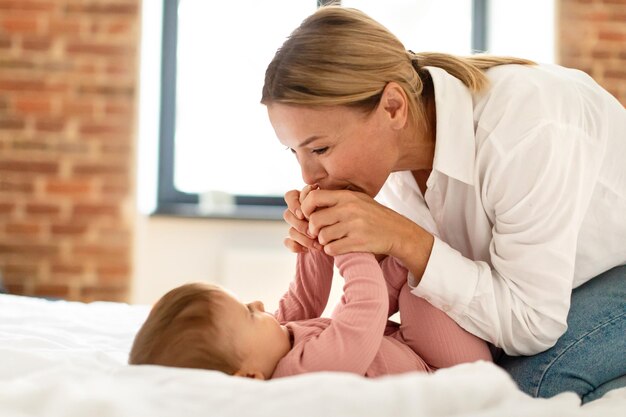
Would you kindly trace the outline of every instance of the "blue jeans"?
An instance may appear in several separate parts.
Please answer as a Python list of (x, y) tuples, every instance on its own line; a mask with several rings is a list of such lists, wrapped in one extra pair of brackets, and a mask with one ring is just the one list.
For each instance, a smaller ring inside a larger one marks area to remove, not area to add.
[(496, 362), (508, 371), (521, 389), (534, 397), (550, 397), (565, 391), (573, 391), (581, 397), (583, 403), (599, 398), (609, 390), (626, 386), (626, 266), (620, 266), (605, 272), (574, 290), (572, 294), (571, 306), (568, 317), (568, 330), (557, 342), (555, 346), (537, 355), (525, 357), (514, 357), (503, 355)]

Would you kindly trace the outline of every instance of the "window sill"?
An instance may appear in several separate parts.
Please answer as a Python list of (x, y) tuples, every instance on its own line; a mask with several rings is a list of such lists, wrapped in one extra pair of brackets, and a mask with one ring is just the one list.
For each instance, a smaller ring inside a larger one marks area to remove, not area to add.
[(251, 205), (231, 205), (211, 210), (201, 210), (200, 205), (191, 203), (172, 203), (170, 204), (160, 204), (150, 216), (163, 216), (188, 218), (211, 219), (248, 220), (278, 220), (283, 221), (283, 213), (287, 206)]

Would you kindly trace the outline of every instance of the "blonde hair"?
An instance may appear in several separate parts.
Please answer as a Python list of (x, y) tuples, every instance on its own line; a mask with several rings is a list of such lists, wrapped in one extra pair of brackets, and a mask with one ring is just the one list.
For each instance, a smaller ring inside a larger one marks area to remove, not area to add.
[(409, 100), (409, 109), (414, 119), (422, 121), (425, 117), (425, 105), (421, 97), (432, 95), (432, 81), (424, 66), (440, 67), (464, 83), (473, 93), (485, 89), (489, 82), (483, 71), (494, 66), (508, 64), (535, 64), (531, 61), (512, 57), (478, 56), (462, 57), (441, 53), (407, 51), (402, 43), (385, 27), (359, 10), (332, 5), (321, 7), (304, 21), (289, 37), (275, 55), (266, 70), (261, 102), (267, 105), (273, 102), (310, 106), (324, 106), (345, 105), (371, 111), (377, 106), (385, 86), (390, 82), (396, 82), (403, 88)]
[(157, 302), (136, 336), (129, 357), (129, 364), (150, 364), (177, 367), (216, 370), (231, 374), (239, 369), (240, 361), (229, 344), (228, 339), (217, 326), (215, 293), (223, 290), (219, 288), (199, 283), (193, 283), (181, 286), (170, 291)]

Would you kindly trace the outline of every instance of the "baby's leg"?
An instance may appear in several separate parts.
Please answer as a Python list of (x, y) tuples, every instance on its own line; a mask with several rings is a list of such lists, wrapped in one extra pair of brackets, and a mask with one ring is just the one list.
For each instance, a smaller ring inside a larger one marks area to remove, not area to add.
[(399, 295), (399, 306), (401, 319), (400, 334), (403, 340), (431, 367), (435, 369), (449, 367), (461, 363), (482, 360), (492, 361), (492, 358), (486, 342), (464, 330), (446, 314), (423, 299), (412, 294), (409, 287), (406, 283), (402, 288)]
[(389, 256), (384, 259), (380, 263), (385, 279), (388, 293), (389, 303), (389, 309), (388, 318), (397, 312), (398, 312), (398, 300), (402, 287), (406, 285), (407, 281), (407, 270), (394, 258)]

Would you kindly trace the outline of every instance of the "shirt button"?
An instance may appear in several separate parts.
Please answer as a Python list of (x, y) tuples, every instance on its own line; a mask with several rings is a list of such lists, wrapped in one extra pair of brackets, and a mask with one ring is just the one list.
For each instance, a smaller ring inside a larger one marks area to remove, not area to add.
[(442, 310), (445, 312), (451, 311), (449, 310), (451, 309), (450, 305), (445, 304), (442, 306)]

